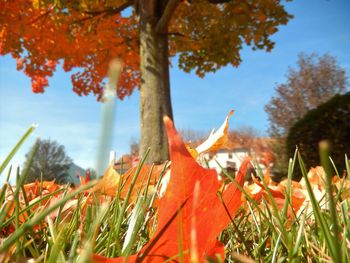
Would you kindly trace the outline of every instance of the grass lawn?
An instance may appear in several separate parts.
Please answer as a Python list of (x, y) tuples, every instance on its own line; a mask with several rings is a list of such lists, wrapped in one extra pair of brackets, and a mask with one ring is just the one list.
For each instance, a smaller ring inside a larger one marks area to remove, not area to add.
[[(152, 182), (151, 175), (155, 167), (143, 172), (142, 160), (130, 179), (121, 179), (114, 196), (107, 196), (96, 190), (96, 182), (88, 182), (75, 189), (67, 185), (57, 185), (52, 182), (38, 182), (28, 185), (23, 184), (29, 167), (17, 172), (17, 185), (4, 184), (0, 193), (1, 212), (0, 219), (1, 238), (0, 243), (0, 257), (2, 262), (24, 262), (33, 258), (37, 262), (91, 262), (93, 253), (109, 257), (129, 256), (136, 253), (148, 243), (157, 228), (157, 211), (160, 204), (157, 195), (162, 175), (167, 172), (164, 168), (156, 182)], [(258, 169), (257, 173), (260, 179), (249, 185), (245, 184), (242, 188), (228, 173), (227, 176), (242, 193), (240, 207), (234, 215), (230, 215), (232, 219), (230, 223), (217, 238), (225, 245), (226, 262), (350, 262), (350, 221), (349, 217), (350, 193), (350, 182), (348, 178), (332, 177), (319, 168), (307, 172), (300, 154), (296, 153), (294, 158), (290, 160), (287, 179), (279, 184), (275, 184)], [(12, 157), (33, 129), (31, 127), (1, 166), (0, 174), (8, 165)], [(292, 181), (294, 169), (298, 164), (304, 176), (301, 182)], [(187, 249), (174, 256), (169, 261), (177, 262), (186, 261)], [(350, 163), (346, 157), (347, 175), (350, 171)], [(206, 227), (211, 228), (210, 217)], [(130, 183), (122, 185), (129, 180)]]

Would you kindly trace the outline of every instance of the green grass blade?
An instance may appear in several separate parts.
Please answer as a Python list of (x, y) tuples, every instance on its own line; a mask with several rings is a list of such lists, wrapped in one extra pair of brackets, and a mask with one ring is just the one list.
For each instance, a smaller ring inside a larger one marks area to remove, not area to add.
[(26, 140), (29, 136), (35, 129), (37, 127), (36, 125), (32, 125), (26, 132), (11, 151), (10, 153), (5, 159), (0, 166), (0, 175), (1, 175), (3, 171), (11, 160), (21, 146)]
[[(337, 214), (335, 201), (333, 196), (333, 192), (332, 179), (334, 173), (332, 167), (332, 165), (329, 158), (330, 154), (330, 145), (325, 141), (321, 141), (319, 145), (319, 149), (321, 164), (326, 174), (326, 190), (328, 198), (328, 204), (330, 212), (331, 219), (332, 225), (331, 229), (333, 233), (332, 234), (332, 246), (335, 251), (339, 251), (340, 247), (339, 237), (340, 231), (340, 227), (338, 223), (338, 218)], [(333, 260), (336, 262), (342, 262), (341, 253), (334, 252)]]
[[(338, 254), (339, 248), (335, 247), (333, 241), (332, 243), (333, 238), (331, 234), (325, 219), (322, 213), (319, 205), (314, 194), (310, 183), (308, 179), (306, 169), (300, 153), (298, 153), (298, 157), (299, 163), (303, 177), (305, 180), (306, 185), (309, 197), (313, 208), (313, 212), (317, 221), (318, 222), (325, 237), (326, 244), (332, 258), (334, 259), (338, 259)], [(336, 261), (334, 262), (338, 262), (340, 261)]]

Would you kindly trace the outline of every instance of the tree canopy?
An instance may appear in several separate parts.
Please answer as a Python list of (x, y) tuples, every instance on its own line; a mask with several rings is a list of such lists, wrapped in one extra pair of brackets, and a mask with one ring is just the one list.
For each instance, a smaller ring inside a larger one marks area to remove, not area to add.
[(271, 99), (265, 108), (270, 120), (270, 130), (273, 135), (286, 135), (293, 124), (300, 119), (310, 110), (325, 102), (338, 93), (343, 93), (347, 87), (347, 78), (344, 68), (341, 67), (333, 56), (326, 54), (321, 56), (316, 54), (312, 54), (308, 55), (300, 53), (297, 63), (297, 68), (289, 68), (287, 75), (287, 82), (276, 85), (275, 90), (276, 94)]
[(275, 175), (281, 177), (286, 176), (289, 158), (294, 154), (291, 152), (287, 152), (285, 140), (290, 128), (310, 110), (315, 108), (319, 105), (328, 100), (336, 94), (345, 92), (347, 85), (347, 79), (345, 71), (339, 64), (333, 56), (327, 54), (323, 55), (311, 54), (299, 54), (296, 68), (289, 67), (285, 82), (276, 85), (275, 90), (275, 94), (265, 107), (265, 111), (267, 112), (270, 124), (269, 133), (276, 139), (269, 145), (277, 158), (275, 162), (273, 171)]
[[(101, 0), (68, 1), (60, 0), (18, 0), (12, 1), (0, 0), (0, 55), (11, 54), (17, 61), (17, 68), (22, 71), (31, 78), (33, 92), (42, 93), (48, 84), (47, 77), (51, 77), (60, 62), (64, 70), (70, 72), (74, 91), (80, 95), (94, 94), (100, 95), (103, 88), (103, 80), (106, 76), (108, 62), (117, 56), (124, 61), (124, 70), (117, 86), (117, 93), (120, 98), (130, 95), (140, 82), (139, 30), (140, 18), (140, 8), (146, 8), (144, 1), (122, 0), (111, 1)], [(154, 17), (158, 17), (157, 31), (167, 33), (169, 41), (169, 56), (179, 55), (179, 67), (187, 72), (194, 70), (198, 76), (203, 77), (207, 72), (211, 72), (230, 64), (236, 67), (241, 61), (239, 50), (246, 44), (258, 49), (272, 50), (274, 42), (268, 37), (278, 31), (278, 25), (286, 24), (291, 17), (285, 10), (280, 1), (270, 0), (266, 1), (256, 0), (229, 1), (221, 0), (195, 0), (189, 1), (157, 0), (146, 2), (153, 9)]]
[(340, 174), (343, 174), (341, 169), (345, 169), (345, 154), (350, 155), (350, 92), (343, 95), (336, 95), (326, 102), (320, 105), (315, 109), (311, 110), (292, 126), (288, 134), (286, 142), (289, 155), (294, 153), (296, 145), (303, 156), (306, 163), (310, 166), (316, 166), (320, 164), (318, 149), (320, 141), (325, 140), (329, 141), (331, 145), (331, 157)]

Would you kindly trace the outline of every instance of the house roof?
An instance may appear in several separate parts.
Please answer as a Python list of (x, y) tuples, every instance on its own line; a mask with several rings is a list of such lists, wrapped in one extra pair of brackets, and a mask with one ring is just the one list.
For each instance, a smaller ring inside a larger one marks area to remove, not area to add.
[(238, 148), (234, 148), (222, 149), (217, 152), (219, 153), (225, 153), (240, 152), (250, 152), (250, 149), (247, 147), (236, 147)]
[(69, 168), (67, 173), (68, 173), (69, 182), (75, 185), (79, 185), (80, 183), (79, 176), (81, 176), (85, 177), (86, 172), (87, 171), (74, 163), (72, 163)]

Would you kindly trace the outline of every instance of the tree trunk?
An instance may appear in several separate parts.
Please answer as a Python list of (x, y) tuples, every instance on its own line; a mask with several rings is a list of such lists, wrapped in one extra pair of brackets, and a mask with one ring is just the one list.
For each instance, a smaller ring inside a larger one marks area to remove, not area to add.
[(141, 132), (140, 155), (143, 156), (149, 147), (150, 151), (147, 161), (149, 163), (154, 163), (158, 164), (168, 160), (168, 145), (166, 133), (163, 121), (163, 116), (166, 115), (172, 118), (172, 110), (170, 94), (168, 51), (168, 39), (166, 33), (157, 33), (156, 26), (158, 19), (151, 15), (142, 14), (140, 18), (141, 19), (140, 36), (141, 81), (140, 96)]

